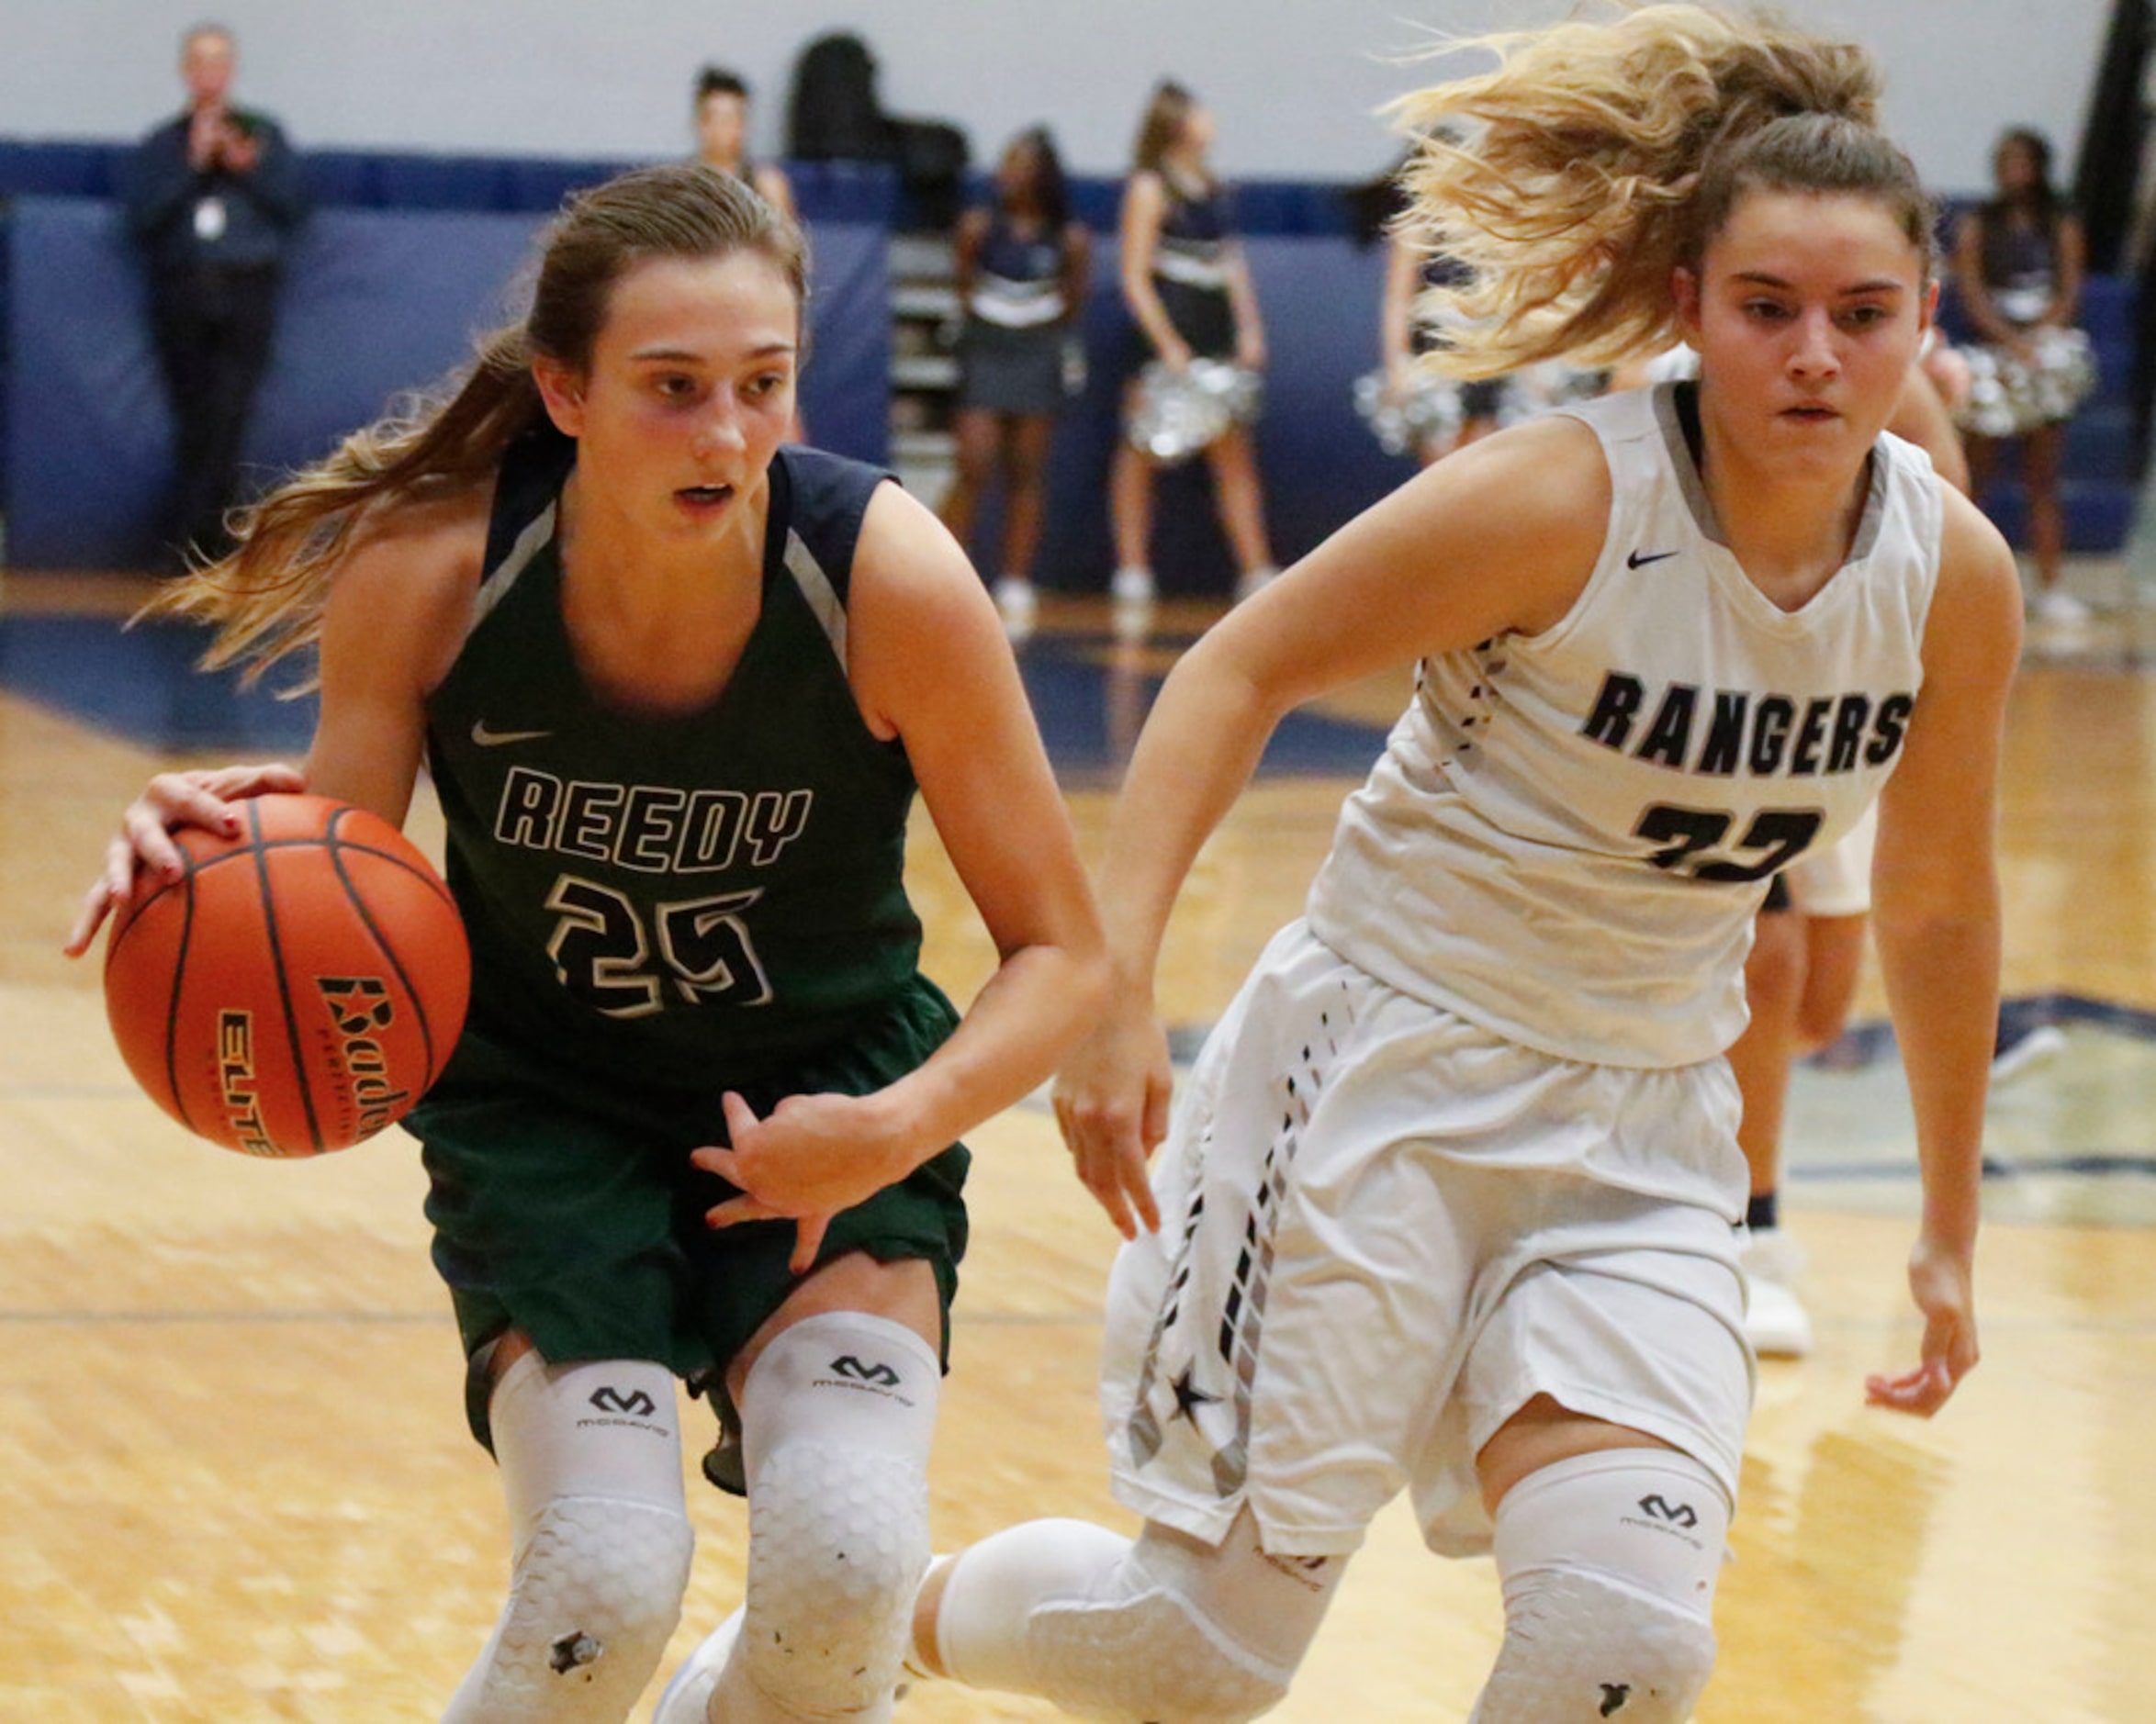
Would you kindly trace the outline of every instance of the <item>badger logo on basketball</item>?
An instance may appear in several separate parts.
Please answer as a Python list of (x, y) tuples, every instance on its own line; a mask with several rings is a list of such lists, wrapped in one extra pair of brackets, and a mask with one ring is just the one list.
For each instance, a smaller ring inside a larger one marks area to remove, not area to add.
[(388, 1026), (395, 1014), (385, 981), (376, 978), (318, 978), (317, 986), (341, 1036), (356, 1036)]
[(348, 1080), (350, 1100), (357, 1111), (357, 1123), (362, 1135), (372, 1135), (409, 1107), (412, 1095), (392, 1080), (388, 1054), (376, 1036), (391, 1025), (397, 1014), (386, 983), (378, 978), (317, 978), (318, 991), (330, 1013), (340, 1040), (339, 1058)]

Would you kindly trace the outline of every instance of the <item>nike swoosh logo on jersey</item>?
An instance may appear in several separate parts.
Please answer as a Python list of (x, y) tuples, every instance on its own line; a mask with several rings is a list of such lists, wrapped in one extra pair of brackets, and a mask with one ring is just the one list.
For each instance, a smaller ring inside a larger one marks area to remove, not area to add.
[(1645, 565), (1672, 557), (1679, 554), (1675, 550), (1649, 554), (1634, 549), (1627, 557), (1627, 568), (1635, 570)]
[(481, 747), (493, 747), (549, 737), (553, 733), (548, 730), (490, 731), (482, 718), (475, 721), (469, 735), (473, 744)]

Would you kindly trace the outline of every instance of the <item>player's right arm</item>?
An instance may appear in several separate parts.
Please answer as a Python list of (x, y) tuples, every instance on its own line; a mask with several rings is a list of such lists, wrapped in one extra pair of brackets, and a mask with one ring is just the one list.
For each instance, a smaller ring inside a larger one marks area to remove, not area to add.
[(129, 899), (139, 871), (176, 879), (184, 866), (171, 832), (191, 826), (230, 834), (240, 824), (231, 802), (256, 795), (303, 790), (357, 804), (401, 826), (423, 748), (425, 696), (448, 670), (466, 632), (483, 556), (490, 487), (451, 498), (384, 509), (335, 574), (324, 613), (320, 647), (320, 712), (304, 767), (271, 763), (157, 774), (126, 810), (64, 947), (72, 957), (84, 953), (107, 913)]
[(368, 533), (339, 573), (325, 610), (320, 647), (320, 714), (305, 764), (311, 792), (358, 805), (401, 827), (424, 746), (426, 698), (446, 675), (468, 631), (485, 550), (491, 487), (479, 487), (445, 499), (399, 506)]
[(1247, 783), (1275, 725), (1293, 708), (1365, 676), (1509, 633), (1538, 633), (1564, 618), (1582, 592), (1603, 545), (1611, 495), (1608, 470), (1593, 431), (1577, 420), (1551, 417), (1497, 434), (1436, 464), (1340, 530), (1258, 595), (1235, 608), (1183, 657), (1166, 681), (1141, 733), (1114, 812), (1097, 883), (1116, 992), (1099, 1025), (1065, 1065), (1056, 1087), (1056, 1112), (1084, 1181), (1129, 1234), (1130, 1217), (1105, 1193), (1118, 1192), (1150, 1222), (1145, 1160), (1165, 1131), (1168, 1073), (1164, 1041), (1152, 1012), (1153, 971), (1172, 907), (1197, 851)]

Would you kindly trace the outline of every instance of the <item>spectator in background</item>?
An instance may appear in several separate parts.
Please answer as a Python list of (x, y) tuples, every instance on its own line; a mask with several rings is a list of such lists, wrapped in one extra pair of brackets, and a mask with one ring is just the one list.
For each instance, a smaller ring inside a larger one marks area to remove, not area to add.
[(955, 280), (964, 319), (958, 348), (960, 369), (956, 477), (941, 510), (942, 520), (962, 544), (970, 538), (980, 498), (1001, 470), (1005, 490), (1002, 557), (991, 578), (1000, 610), (1014, 634), (1028, 631), (1036, 605), (1030, 573), (1039, 538), (1046, 472), (1056, 414), (1069, 395), (1076, 332), (1091, 273), (1090, 236), (1072, 217), (1061, 162), (1048, 129), (1036, 126), (1008, 143), (998, 164), (993, 204), (967, 211), (957, 229), (954, 251)]
[[(1980, 341), (1992, 351), (2003, 380), (2013, 366), (2028, 386), (2012, 391), (2021, 475), (2027, 494), (2028, 539), (2040, 582), (2031, 610), (2044, 621), (2072, 623), (2088, 621), (2087, 607), (2059, 586), (2065, 534), (2059, 488), (2068, 407), (2065, 393), (2046, 397), (2042, 374), (2059, 364), (2046, 333), (2074, 330), (2084, 271), (2084, 241), (2081, 223), (2050, 181), (2050, 144), (2038, 131), (2016, 128), (2004, 133), (1993, 152), (1994, 196), (1968, 214), (1957, 231), (1953, 265), (1961, 304)], [(1982, 498), (1995, 467), (1998, 437), (1972, 434), (1968, 447), (1976, 496)]]
[(224, 513), (238, 498), (240, 457), (251, 407), (269, 356), (285, 257), (306, 208), (298, 161), (278, 125), (267, 116), (230, 103), (237, 48), (230, 29), (203, 24), (184, 37), (179, 67), (189, 95), (186, 110), (147, 134), (131, 162), (125, 206), (129, 228), (147, 262), (152, 328), (173, 410), (174, 479), (167, 521), (171, 545), (181, 554), (215, 558), (231, 548)]
[[(727, 68), (708, 64), (700, 71), (695, 85), (696, 159), (709, 168), (747, 185), (787, 220), (799, 224), (799, 216), (789, 178), (776, 163), (756, 162), (746, 152), (749, 123), (750, 92), (746, 81)], [(809, 440), (798, 397), (784, 435), (787, 442), (804, 445)]]
[(706, 65), (699, 73), (696, 84), (695, 111), (699, 159), (709, 167), (746, 182), (788, 219), (798, 219), (789, 178), (775, 163), (755, 162), (747, 154), (750, 98), (749, 87), (738, 74), (715, 65)]

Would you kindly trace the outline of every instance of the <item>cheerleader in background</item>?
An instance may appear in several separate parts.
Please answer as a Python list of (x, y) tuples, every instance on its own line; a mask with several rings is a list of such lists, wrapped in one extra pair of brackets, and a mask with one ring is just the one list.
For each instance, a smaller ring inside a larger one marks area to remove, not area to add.
[[(1211, 114), (1181, 84), (1165, 79), (1154, 90), (1140, 125), (1120, 218), (1120, 282), (1127, 306), (1140, 335), (1141, 360), (1155, 358), (1178, 373), (1201, 358), (1224, 359), (1255, 373), (1266, 364), (1264, 335), (1246, 260), (1231, 229), (1228, 195), (1208, 162), (1215, 128)], [(1206, 446), (1220, 518), (1239, 567), (1238, 598), (1258, 591), (1275, 577), (1253, 440), (1245, 425), (1234, 424)], [(1125, 439), (1117, 447), (1111, 476), (1111, 509), (1117, 565), (1110, 592), (1120, 610), (1143, 613), (1156, 593), (1151, 557), (1154, 463)], [(1135, 388), (1126, 405), (1126, 418), (1136, 407)]]
[(1995, 196), (1964, 218), (1956, 237), (1952, 267), (1962, 307), (1982, 341), (1978, 367), (1996, 375), (1998, 393), (1980, 389), (1965, 417), (1976, 496), (1982, 498), (1995, 470), (1998, 442), (2015, 436), (2027, 505), (2027, 535), (2040, 584), (2030, 607), (2039, 620), (2059, 624), (2086, 622), (2088, 607), (2060, 587), (2065, 534), (2059, 487), (2066, 422), (2089, 384), (2085, 339), (2075, 327), (2084, 271), (2085, 241), (2080, 221), (2049, 181), (2050, 145), (2038, 131), (2014, 128), (2001, 137), (1993, 155)]
[(1016, 635), (1030, 631), (1036, 602), (1031, 573), (1040, 532), (1047, 467), (1056, 414), (1070, 394), (1077, 329), (1091, 271), (1091, 236), (1071, 216), (1064, 172), (1051, 134), (1039, 126), (1014, 138), (1000, 158), (994, 205), (967, 212), (955, 238), (956, 285), (965, 318), (959, 345), (960, 374), (956, 477), (939, 512), (960, 543), (969, 543), (981, 497), (1000, 470), (1005, 496), (1003, 550), (992, 584), (1006, 626)]

